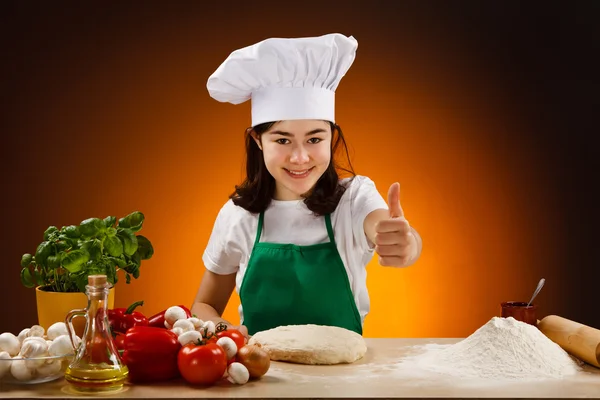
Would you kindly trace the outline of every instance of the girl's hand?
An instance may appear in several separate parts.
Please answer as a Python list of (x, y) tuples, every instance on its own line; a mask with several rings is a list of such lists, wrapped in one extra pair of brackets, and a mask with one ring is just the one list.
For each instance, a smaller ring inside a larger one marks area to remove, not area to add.
[(418, 247), (416, 239), (408, 222), (405, 217), (399, 201), (399, 183), (393, 183), (388, 192), (389, 218), (378, 222), (376, 227), (375, 246), (375, 250), (379, 256), (379, 263), (383, 266), (407, 266), (416, 256), (418, 252)]

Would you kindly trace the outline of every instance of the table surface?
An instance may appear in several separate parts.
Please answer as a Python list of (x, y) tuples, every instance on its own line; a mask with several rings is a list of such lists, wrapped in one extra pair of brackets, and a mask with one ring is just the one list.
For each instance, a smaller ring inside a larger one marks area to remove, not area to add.
[[(121, 390), (108, 394), (99, 394), (94, 397), (117, 399), (145, 398), (154, 399), (201, 398), (351, 398), (548, 398), (600, 398), (600, 369), (586, 364), (582, 372), (570, 378), (539, 381), (497, 382), (478, 380), (468, 380), (439, 375), (420, 376), (398, 369), (398, 361), (405, 356), (418, 353), (419, 346), (427, 344), (454, 344), (462, 339), (366, 339), (368, 350), (364, 358), (352, 364), (325, 366), (315, 366), (278, 362), (272, 362), (269, 372), (259, 380), (251, 381), (244, 385), (234, 385), (224, 380), (219, 384), (206, 388), (191, 386), (181, 380), (145, 385), (127, 385)], [(36, 385), (0, 385), (0, 398), (31, 399), (48, 398), (57, 399), (93, 396), (75, 393), (64, 379), (55, 381)]]

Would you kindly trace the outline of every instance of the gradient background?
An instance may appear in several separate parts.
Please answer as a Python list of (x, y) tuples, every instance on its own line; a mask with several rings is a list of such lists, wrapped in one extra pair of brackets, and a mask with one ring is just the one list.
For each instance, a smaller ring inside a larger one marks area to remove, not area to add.
[[(528, 300), (541, 276), (548, 280), (539, 298), (540, 315), (557, 314), (600, 328), (596, 291), (597, 196), (589, 188), (599, 180), (590, 170), (598, 148), (591, 145), (591, 136), (599, 130), (591, 122), (592, 96), (598, 94), (598, 80), (588, 60), (598, 51), (598, 2), (550, 4), (539, 2), (332, 2), (271, 3), (239, 1), (217, 2), (57, 2), (5, 1), (0, 3), (2, 38), (2, 166), (0, 330), (17, 332), (37, 322), (34, 290), (21, 287), (19, 276), (21, 254), (34, 251), (48, 225), (76, 224), (89, 217), (122, 216), (137, 209), (147, 216), (142, 232), (155, 246), (155, 256), (142, 264), (141, 277), (127, 286), (123, 276), (116, 289), (116, 306), (124, 306), (143, 298), (148, 316), (171, 305), (192, 303), (203, 272), (201, 257), (217, 213), (243, 175), (243, 131), (250, 123), (250, 103), (237, 106), (212, 101), (205, 88), (206, 80), (231, 51), (269, 37), (311, 36), (334, 32), (355, 36), (359, 43), (357, 59), (337, 90), (337, 119), (346, 135), (356, 172), (371, 177), (384, 197), (393, 181), (401, 182), (401, 203), (410, 222), (423, 236), (424, 248), (419, 264), (407, 269), (383, 268), (373, 259), (367, 270), (373, 310), (365, 322), (366, 337), (466, 337), (500, 312), (499, 303), (506, 300)], [(238, 296), (234, 294), (224, 316), (237, 323)]]

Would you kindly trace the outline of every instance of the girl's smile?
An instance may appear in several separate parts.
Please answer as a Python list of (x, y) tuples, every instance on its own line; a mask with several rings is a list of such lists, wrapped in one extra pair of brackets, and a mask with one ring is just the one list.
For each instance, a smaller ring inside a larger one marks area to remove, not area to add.
[(301, 170), (295, 170), (283, 169), (294, 179), (302, 179), (308, 177), (308, 176), (313, 169), (315, 167), (310, 167), (312, 168)]

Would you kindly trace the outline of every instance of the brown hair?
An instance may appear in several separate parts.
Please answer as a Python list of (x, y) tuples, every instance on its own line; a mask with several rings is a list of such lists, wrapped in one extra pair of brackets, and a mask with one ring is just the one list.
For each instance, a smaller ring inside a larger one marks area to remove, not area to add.
[[(262, 152), (252, 136), (253, 130), (258, 137), (272, 127), (276, 122), (265, 123), (246, 129), (246, 177), (240, 185), (235, 185), (235, 190), (230, 196), (233, 203), (253, 213), (258, 213), (266, 210), (273, 197), (275, 188), (275, 180), (266, 168)], [(316, 183), (313, 189), (304, 197), (304, 201), (308, 208), (317, 215), (332, 213), (337, 206), (341, 197), (347, 188), (339, 183), (341, 173), (348, 173), (352, 178), (356, 175), (351, 164), (346, 143), (341, 128), (337, 124), (329, 122), (332, 134), (331, 159), (329, 166)], [(341, 160), (337, 153), (341, 151), (346, 155), (345, 159), (347, 166), (340, 164)]]

